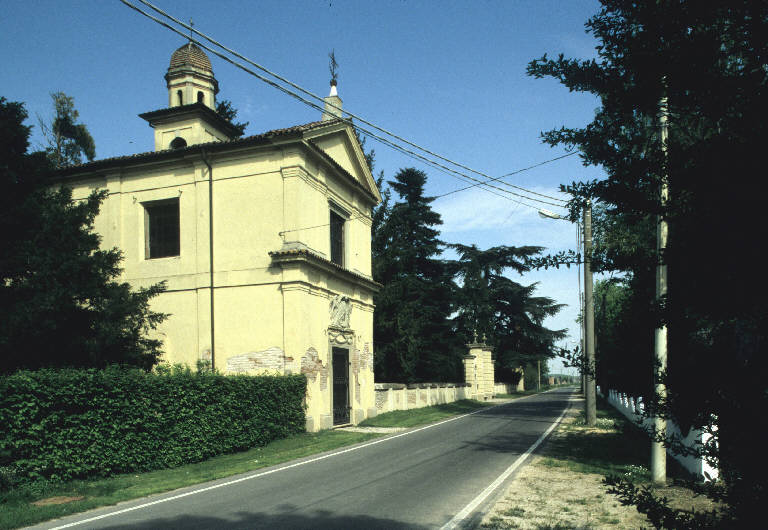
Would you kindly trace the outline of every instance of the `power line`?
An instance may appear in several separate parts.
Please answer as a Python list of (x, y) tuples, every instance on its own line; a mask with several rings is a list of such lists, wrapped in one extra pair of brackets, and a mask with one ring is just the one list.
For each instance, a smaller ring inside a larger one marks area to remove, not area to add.
[[(322, 97), (308, 90), (242, 55), (236, 51), (229, 48), (207, 35), (195, 29), (191, 26), (176, 18), (146, 0), (138, 1), (165, 17), (190, 31), (190, 35), (195, 33), (213, 44), (262, 71), (287, 84), (299, 91), (319, 101), (326, 103)], [(423, 152), (475, 174), (488, 178), (487, 182), (498, 181), (503, 178), (525, 170), (520, 170), (498, 177), (492, 177), (484, 173), (442, 156), (426, 148), (414, 143), (351, 112), (335, 105), (327, 101), (328, 106), (353, 118), (383, 133)], [(561, 199), (536, 192), (508, 183), (502, 183), (516, 189), (532, 194), (558, 201), (563, 203), (568, 202)], [(553, 160), (570, 156), (576, 153), (569, 153)], [(547, 161), (530, 167), (532, 168), (547, 163)]]
[[(331, 225), (331, 222), (327, 223), (310, 226), (298, 228), (293, 229), (285, 230), (278, 232), (278, 235), (282, 237), (287, 233), (307, 230), (329, 226)], [(360, 219), (370, 218), (364, 215), (354, 215), (345, 219), (345, 221), (350, 221)]]
[[(524, 199), (560, 207), (564, 206), (523, 195), (489, 184), (484, 183), (480, 180), (455, 170), (410, 150), (376, 134), (361, 126), (354, 124), (350, 118), (340, 116), (338, 119), (356, 128), (372, 138), (404, 154), (418, 159), (431, 166), (442, 170), (448, 174), (461, 180), (475, 182), (477, 186), (483, 186), (485, 190), (522, 205), (538, 210), (537, 207), (509, 197), (511, 195)], [(124, 4), (150, 19), (194, 43), (204, 49), (246, 72), (269, 85), (319, 111), (325, 112), (324, 108), (294, 92), (263, 76), (197, 40), (188, 36), (172, 26), (137, 7), (126, 0), (119, 0)], [(502, 192), (502, 194), (495, 192), (488, 188), (493, 188)], [(199, 34), (198, 30), (188, 27), (192, 31)], [(416, 145), (409, 142), (405, 142), (411, 145)], [(321, 100), (318, 96), (312, 96)]]
[[(485, 184), (492, 181), (496, 181), (502, 178), (523, 172), (548, 163), (574, 155), (576, 152), (566, 154), (556, 157), (506, 174), (499, 177), (494, 178), (462, 188), (436, 196), (435, 199), (443, 197)], [(568, 202), (563, 200), (552, 197), (529, 190), (524, 190), (529, 193), (555, 199), (562, 202)], [(505, 182), (501, 182), (504, 184), (516, 188), (525, 189)], [(545, 203), (549, 205), (553, 203)]]

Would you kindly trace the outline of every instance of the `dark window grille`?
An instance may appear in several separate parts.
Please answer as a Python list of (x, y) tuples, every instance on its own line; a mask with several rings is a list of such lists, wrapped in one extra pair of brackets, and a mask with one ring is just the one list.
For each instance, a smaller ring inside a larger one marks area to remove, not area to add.
[(344, 227), (345, 219), (341, 216), (332, 210), (330, 211), (330, 235), (331, 261), (338, 265), (343, 266), (344, 242)]
[(147, 226), (147, 255), (148, 259), (176, 256), (180, 255), (180, 237), (179, 204), (178, 198), (167, 201), (160, 201), (145, 205)]

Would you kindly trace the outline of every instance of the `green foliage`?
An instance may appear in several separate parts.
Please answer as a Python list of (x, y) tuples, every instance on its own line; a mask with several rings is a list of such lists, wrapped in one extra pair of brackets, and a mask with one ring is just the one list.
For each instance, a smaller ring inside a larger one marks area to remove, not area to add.
[[(422, 196), (426, 175), (414, 169), (404, 169), (383, 193), (383, 202), (373, 211), (372, 244), (374, 278), (385, 286), (375, 299), (374, 335), (377, 346), (375, 369), (378, 381), (451, 381), (464, 380), (460, 358), (466, 353), (466, 343), (484, 340), (496, 350), (496, 370), (502, 380), (516, 382), (520, 377), (515, 370), (527, 362), (554, 356), (554, 343), (564, 337), (565, 330), (552, 331), (543, 326), (543, 320), (563, 307), (549, 298), (533, 296), (535, 285), (525, 286), (518, 284), (505, 275), (508, 270), (522, 273), (529, 270), (529, 260), (541, 251), (540, 247), (526, 246), (518, 247), (500, 246), (481, 251), (475, 245), (446, 244), (439, 240), (440, 217), (428, 206), (433, 199)], [(453, 261), (439, 259), (445, 248), (453, 248), (460, 257)], [(400, 196), (401, 201), (390, 205), (392, 190)]]
[[(768, 81), (765, 58), (768, 53), (768, 3), (743, 0), (719, 3), (684, 0), (649, 2), (604, 0), (602, 10), (587, 22), (587, 29), (599, 39), (598, 59), (585, 61), (543, 57), (528, 64), (529, 75), (555, 77), (571, 90), (594, 93), (602, 101), (593, 121), (582, 129), (564, 128), (544, 133), (545, 142), (579, 148), (584, 163), (603, 166), (608, 179), (572, 187), (581, 200), (590, 196), (606, 203), (611, 221), (603, 239), (620, 251), (612, 258), (615, 269), (630, 271), (634, 302), (623, 307), (649, 308), (651, 329), (664, 322), (669, 328), (669, 367), (666, 378), (671, 398), (658, 409), (682, 423), (710, 429), (717, 417), (715, 461), (719, 462), (732, 527), (745, 526), (761, 518), (768, 493), (765, 483), (768, 463), (754, 457), (768, 438), (768, 418), (758, 412), (768, 406), (768, 390), (764, 376), (768, 368), (768, 312), (765, 305), (768, 284), (765, 279), (761, 244), (754, 238), (767, 227), (762, 205), (766, 183), (754, 177), (763, 173), (762, 148), (768, 125)], [(668, 265), (669, 295), (656, 303), (648, 287), (650, 273), (660, 259)], [(662, 256), (653, 250), (655, 216), (665, 216), (670, 226), (669, 245)], [(662, 147), (657, 118), (662, 98), (668, 99), (670, 137)], [(667, 180), (670, 200), (663, 206), (658, 198), (660, 184)], [(624, 321), (636, 310), (622, 310)]]
[(563, 306), (548, 298), (533, 296), (537, 284), (522, 286), (504, 274), (510, 270), (521, 274), (529, 270), (529, 260), (541, 252), (542, 248), (532, 246), (514, 247), (504, 246), (494, 247), (483, 251), (474, 246), (454, 244), (450, 246), (457, 251), (459, 259), (451, 263), (451, 269), (458, 283), (456, 301), (457, 314), (454, 320), (455, 331), (467, 342), (483, 339), (494, 348), (496, 362), (497, 380), (513, 382), (518, 379), (515, 369), (529, 362), (536, 366), (536, 360), (552, 357), (556, 354), (555, 342), (565, 337), (565, 330), (549, 330), (543, 326), (544, 319), (557, 313)]
[(100, 237), (93, 232), (94, 221), (106, 192), (94, 192), (84, 201), (73, 201), (70, 189), (49, 189), (45, 180), (51, 169), (51, 162), (41, 153), (27, 154), (29, 127), (22, 125), (26, 115), (23, 105), (0, 99), (0, 138), (9, 148), (0, 154), (0, 181), (4, 191), (0, 199), (0, 230), (4, 236), (4, 246), (0, 258), (0, 347), (4, 359), (0, 373), (13, 371), (19, 368), (36, 368), (46, 366), (104, 366), (114, 363), (128, 364), (150, 369), (161, 355), (161, 342), (146, 336), (166, 317), (149, 309), (149, 301), (164, 289), (162, 283), (133, 292), (127, 283), (119, 283), (121, 253), (116, 249), (101, 250)]
[(653, 317), (648, 297), (653, 291), (653, 278), (647, 278), (645, 291), (635, 277), (631, 275), (627, 278), (602, 280), (595, 281), (594, 292), (596, 351), (596, 375), (598, 384), (603, 388), (619, 389), (634, 396), (650, 396), (652, 392), (652, 358), (650, 354), (653, 350)]
[(725, 528), (722, 514), (716, 510), (701, 512), (671, 509), (668, 498), (655, 495), (651, 486), (643, 486), (639, 487), (634, 484), (634, 476), (609, 475), (602, 482), (608, 486), (608, 492), (618, 496), (622, 504), (635, 506), (639, 512), (646, 515), (651, 523), (658, 529), (695, 530), (703, 528)]
[(217, 102), (216, 109), (217, 114), (231, 124), (237, 131), (236, 137), (240, 137), (244, 135), (246, 127), (248, 126), (249, 122), (235, 122), (238, 112), (229, 100), (222, 99)]
[(39, 118), (39, 125), (47, 143), (46, 154), (55, 168), (64, 168), (82, 163), (83, 155), (89, 162), (95, 158), (95, 143), (87, 128), (84, 124), (78, 123), (79, 113), (74, 107), (74, 98), (69, 96), (62, 92), (51, 93), (54, 109), (54, 116), (50, 124)]
[(375, 371), (377, 380), (396, 382), (433, 381), (454, 381), (459, 379), (463, 347), (451, 331), (449, 320), (453, 291), (449, 270), (439, 256), (445, 244), (438, 239), (439, 231), (435, 228), (442, 223), (440, 216), (429, 207), (433, 199), (423, 195), (426, 173), (409, 167), (400, 171), (388, 185), (400, 196), (400, 201), (389, 207), (386, 201), (374, 218), (376, 229), (373, 237), (374, 279), (384, 285), (374, 299), (377, 308), (374, 314), (374, 340), (376, 344)]
[(214, 455), (247, 449), (303, 431), (305, 421), (303, 403), (307, 383), (303, 376), (225, 376), (179, 368), (167, 369), (159, 373), (148, 373), (138, 369), (110, 367), (106, 369), (44, 369), (37, 371), (23, 371), (0, 377), (0, 423), (5, 431), (0, 443), (0, 469), (11, 469), (22, 480), (65, 480), (173, 467), (186, 463), (202, 461)]

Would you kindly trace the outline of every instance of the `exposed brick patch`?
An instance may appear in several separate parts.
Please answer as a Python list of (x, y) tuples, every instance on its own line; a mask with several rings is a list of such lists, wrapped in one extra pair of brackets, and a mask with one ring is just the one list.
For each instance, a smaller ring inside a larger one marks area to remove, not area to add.
[(285, 367), (288, 372), (292, 367), (292, 363), (293, 359), (285, 356), (283, 350), (278, 347), (272, 347), (266, 350), (247, 353), (229, 357), (226, 362), (226, 372), (243, 373), (255, 371), (260, 372), (274, 372), (283, 373)]
[(351, 365), (352, 373), (356, 375), (360, 372), (360, 349), (355, 349), (350, 351), (350, 361)]
[(314, 382), (317, 377), (320, 376), (320, 389), (324, 391), (327, 387), (328, 371), (327, 365), (324, 366), (322, 362), (319, 358), (317, 350), (311, 347), (310, 347), (301, 359), (301, 373), (305, 374), (305, 375), (310, 382)]
[(370, 344), (366, 342), (363, 347), (362, 352), (360, 356), (361, 370), (367, 370), (373, 366), (373, 356)]
[(359, 374), (355, 373), (354, 375), (355, 383), (355, 399), (357, 403), (361, 403), (361, 385), (359, 381)]

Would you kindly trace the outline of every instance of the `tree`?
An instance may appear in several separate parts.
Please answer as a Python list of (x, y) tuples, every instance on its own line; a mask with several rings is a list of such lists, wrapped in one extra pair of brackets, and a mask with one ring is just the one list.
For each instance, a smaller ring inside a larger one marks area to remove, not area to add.
[(384, 219), (374, 216), (378, 228), (374, 232), (374, 279), (384, 285), (375, 297), (376, 311), (374, 315), (375, 371), (377, 380), (409, 382), (431, 380), (451, 381), (457, 379), (463, 349), (451, 331), (449, 319), (451, 312), (452, 286), (446, 265), (439, 257), (444, 244), (438, 239), (439, 233), (435, 227), (442, 224), (440, 217), (429, 205), (433, 199), (423, 195), (426, 173), (409, 167), (400, 171), (389, 185), (401, 199), (389, 208), (386, 202), (380, 211)]
[(100, 250), (100, 236), (93, 232), (93, 222), (106, 192), (95, 192), (85, 201), (73, 201), (68, 188), (52, 190), (46, 181), (55, 160), (42, 153), (27, 153), (30, 127), (22, 125), (27, 116), (22, 104), (0, 98), (0, 139), (5, 147), (0, 158), (0, 181), (4, 188), (0, 227), (4, 237), (4, 247), (0, 259), (0, 347), (4, 358), (0, 371), (8, 372), (21, 368), (37, 368), (47, 366), (86, 366), (101, 367), (111, 364), (130, 364), (148, 369), (156, 363), (161, 353), (161, 341), (146, 337), (166, 316), (149, 310), (149, 301), (163, 289), (162, 284), (134, 291), (125, 283), (119, 283), (121, 253), (117, 250)]
[(83, 155), (89, 162), (95, 158), (95, 144), (93, 139), (85, 125), (77, 122), (79, 115), (78, 111), (74, 108), (74, 98), (69, 96), (62, 92), (51, 93), (54, 109), (54, 117), (49, 124), (42, 119), (38, 117), (39, 125), (47, 143), (46, 152), (55, 168), (64, 168), (82, 163)]
[[(763, 270), (762, 245), (755, 244), (754, 234), (766, 232), (762, 204), (765, 182), (754, 178), (763, 172), (761, 149), (768, 125), (768, 78), (766, 74), (768, 3), (744, 0), (716, 3), (675, 0), (648, 2), (602, 0), (603, 9), (585, 25), (599, 39), (598, 59), (585, 61), (544, 57), (529, 64), (528, 73), (537, 77), (553, 76), (572, 90), (598, 94), (602, 103), (592, 123), (581, 129), (563, 128), (543, 134), (545, 142), (578, 147), (585, 163), (603, 166), (608, 178), (580, 188), (609, 205), (616, 215), (646, 219), (664, 216), (670, 224), (670, 242), (665, 254), (625, 265), (631, 271), (653, 266), (662, 259), (669, 269), (669, 295), (656, 307), (646, 299), (654, 314), (654, 326), (663, 321), (669, 324), (669, 366), (667, 376), (670, 400), (658, 404), (662, 413), (672, 415), (683, 423), (711, 430), (716, 416), (717, 428), (708, 456), (719, 463), (723, 488), (720, 492), (728, 507), (723, 515), (727, 527), (747, 526), (761, 517), (768, 491), (764, 484), (768, 465), (755, 457), (768, 437), (768, 419), (761, 412), (768, 404), (768, 389), (763, 375), (768, 367), (768, 313), (764, 304), (768, 291)], [(664, 150), (656, 127), (662, 97), (668, 99), (670, 135)], [(656, 523), (684, 526), (678, 516), (651, 502), (643, 504)], [(627, 500), (638, 501), (630, 483), (613, 481)], [(671, 199), (663, 206), (658, 199), (660, 183), (667, 180)]]
[(467, 343), (476, 336), (488, 342), (495, 349), (497, 379), (511, 381), (516, 377), (516, 369), (530, 363), (536, 366), (537, 362), (555, 355), (555, 342), (565, 337), (565, 330), (552, 331), (544, 327), (543, 322), (546, 317), (555, 314), (563, 307), (547, 297), (533, 297), (536, 285), (523, 286), (504, 275), (509, 269), (521, 274), (529, 269), (528, 260), (542, 251), (542, 247), (528, 246), (519, 247), (499, 246), (482, 251), (473, 245), (452, 244), (460, 258), (451, 264), (454, 277), (458, 284), (456, 300), (457, 314), (454, 319), (454, 330)]
[(229, 100), (223, 99), (218, 101), (216, 108), (216, 113), (231, 124), (237, 131), (236, 137), (242, 137), (249, 122), (235, 122), (238, 112)]

